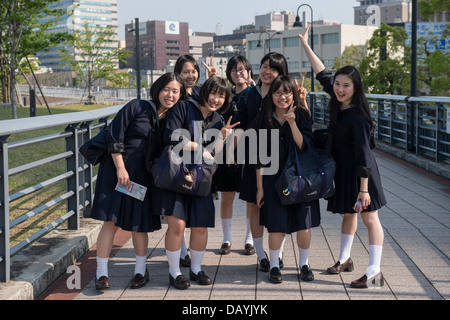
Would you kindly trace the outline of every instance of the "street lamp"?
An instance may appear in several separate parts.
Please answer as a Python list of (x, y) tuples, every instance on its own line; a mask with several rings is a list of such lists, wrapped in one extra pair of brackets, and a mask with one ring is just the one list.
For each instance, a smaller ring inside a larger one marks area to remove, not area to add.
[(268, 37), (269, 48), (269, 52), (271, 52), (271, 48), (270, 41), (276, 34), (282, 34), (282, 32), (275, 32), (275, 33), (271, 35), (266, 31), (262, 31), (259, 35), (259, 39), (257, 45), (258, 49), (260, 47), (262, 47), (261, 42), (261, 38), (262, 34), (267, 34), (269, 38)]
[[(299, 9), (303, 6), (308, 6), (311, 11), (311, 37), (310, 46), (312, 51), (314, 52), (314, 39), (313, 18), (313, 10), (311, 6), (307, 4), (301, 4), (297, 9), (297, 13), (296, 20), (293, 25), (293, 27), (302, 27), (302, 24), (300, 20), (299, 13)], [(314, 95), (310, 94), (310, 103), (311, 113), (314, 121), (314, 101), (313, 96)], [(311, 92), (314, 92), (314, 71), (311, 65)]]
[(139, 35), (139, 19), (135, 17), (135, 28), (128, 31), (130, 33), (134, 31), (135, 33), (135, 46), (136, 66), (136, 71), (137, 77), (136, 75), (137, 95), (137, 99), (141, 99), (141, 95), (140, 72), (140, 56)]

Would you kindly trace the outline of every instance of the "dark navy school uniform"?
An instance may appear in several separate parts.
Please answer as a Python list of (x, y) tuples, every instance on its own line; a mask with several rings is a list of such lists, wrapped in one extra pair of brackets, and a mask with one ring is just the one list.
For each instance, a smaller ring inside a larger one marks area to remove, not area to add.
[[(278, 194), (274, 188), (274, 186), (282, 171), (289, 156), (294, 156), (289, 154), (291, 145), (293, 140), (290, 126), (286, 120), (281, 126), (274, 114), (272, 121), (275, 128), (268, 131), (268, 149), (271, 155), (278, 150), (272, 151), (272, 149), (278, 147), (279, 161), (279, 165), (277, 173), (272, 175), (263, 175), (264, 203), (260, 210), (260, 225), (264, 225), (267, 229), (269, 233), (285, 233), (289, 234), (301, 230), (309, 229), (320, 225), (320, 219), (321, 221), (319, 202), (318, 200), (292, 205), (282, 205)], [(296, 117), (296, 122), (298, 127), (304, 138), (312, 139), (312, 126), (311, 119), (306, 111), (300, 110), (302, 117)], [(279, 136), (279, 141), (278, 146), (272, 146), (271, 143), (270, 135), (274, 130), (278, 130)], [(304, 144), (302, 150), (297, 149), (298, 154), (301, 158), (301, 152), (306, 150), (307, 146)], [(255, 168), (260, 167), (257, 164)]]
[[(239, 187), (240, 174), (239, 173), (239, 165), (229, 164), (226, 163), (226, 155), (227, 153), (223, 151), (222, 164), (219, 164), (217, 170), (214, 175), (213, 185), (215, 191), (222, 191), (229, 192), (238, 191)], [(239, 102), (245, 91), (243, 90), (237, 94), (234, 87), (232, 90), (232, 100), (228, 109), (222, 115), (226, 124), (230, 117), (233, 117), (232, 122), (237, 116), (237, 106)], [(227, 152), (236, 152), (233, 150), (229, 150)], [(225, 148), (227, 147), (225, 144)]]
[[(186, 227), (214, 227), (215, 223), (215, 210), (212, 195), (202, 196), (194, 196), (177, 193), (172, 191), (159, 189), (155, 194), (153, 206), (155, 214), (170, 216), (175, 216), (186, 221)], [(175, 145), (179, 142), (171, 140), (172, 133), (177, 129), (183, 128), (188, 130), (191, 136), (191, 141), (194, 141), (194, 128), (192, 127), (191, 110), (195, 121), (202, 121), (202, 133), (211, 128), (221, 129), (224, 125), (223, 117), (219, 113), (215, 112), (211, 113), (205, 120), (199, 108), (191, 99), (179, 101), (174, 107), (172, 107), (166, 118), (166, 125), (163, 131), (163, 145)], [(208, 145), (211, 141), (203, 141), (203, 146)]]
[[(233, 122), (240, 122), (239, 128), (246, 130), (250, 128), (252, 122), (258, 113), (261, 107), (263, 99), (261, 93), (261, 89), (259, 85), (247, 88), (246, 90), (249, 90), (248, 95), (245, 99), (241, 98), (238, 104), (238, 111), (237, 116)], [(246, 164), (240, 165), (240, 169), (239, 198), (247, 202), (251, 202), (256, 204), (256, 176), (255, 167), (248, 162), (248, 145), (246, 145)]]
[[(335, 183), (335, 193), (332, 197), (328, 198), (327, 210), (336, 213), (355, 213), (353, 207), (360, 190), (360, 178), (364, 177), (368, 178), (368, 190), (371, 200), (371, 205), (365, 211), (369, 212), (379, 209), (387, 203), (385, 197), (377, 164), (370, 147), (370, 124), (361, 114), (357, 112), (352, 107), (339, 111), (336, 127), (334, 130), (331, 153), (336, 163), (336, 171), (334, 179)], [(333, 94), (332, 73), (328, 70), (324, 70), (315, 76), (321, 83), (327, 93)]]
[(144, 155), (148, 134), (152, 126), (154, 114), (149, 103), (135, 99), (126, 104), (117, 114), (110, 126), (110, 131), (107, 137), (108, 153), (122, 153), (125, 166), (131, 180), (148, 188), (143, 201), (139, 200), (115, 190), (117, 179), (116, 168), (110, 154), (106, 155), (100, 164), (96, 185), (91, 217), (98, 220), (114, 222), (116, 226), (128, 231), (149, 232), (161, 229), (160, 219), (152, 214), (151, 176), (145, 165)]

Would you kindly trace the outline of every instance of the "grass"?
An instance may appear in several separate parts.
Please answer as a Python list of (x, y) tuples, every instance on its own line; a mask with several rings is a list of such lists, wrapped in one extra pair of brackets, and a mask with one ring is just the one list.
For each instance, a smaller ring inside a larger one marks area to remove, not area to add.
[[(10, 247), (14, 246), (28, 237), (54, 221), (66, 213), (67, 208), (65, 200), (62, 203), (49, 208), (18, 225), (10, 229)], [(9, 177), (9, 195), (14, 194), (65, 172), (66, 168), (65, 160), (61, 160), (29, 170)], [(10, 169), (57, 154), (61, 153), (65, 151), (65, 142), (63, 138), (58, 140), (47, 142), (10, 150), (8, 156), (8, 165)], [(24, 214), (65, 193), (66, 191), (66, 181), (64, 180), (46, 187), (31, 194), (18, 199), (10, 203), (10, 221)], [(8, 142), (18, 141), (55, 133), (64, 132), (65, 126), (59, 126), (50, 128), (14, 134), (8, 138)], [(72, 112), (84, 111), (107, 107), (107, 105), (83, 105), (71, 105), (54, 107), (50, 107), (53, 114), (58, 114)], [(11, 119), (11, 108), (0, 108), (0, 120)], [(17, 112), (19, 118), (29, 117), (29, 108), (25, 107), (18, 107)], [(48, 111), (46, 107), (38, 106), (36, 111), (37, 117), (45, 115), (49, 115)]]

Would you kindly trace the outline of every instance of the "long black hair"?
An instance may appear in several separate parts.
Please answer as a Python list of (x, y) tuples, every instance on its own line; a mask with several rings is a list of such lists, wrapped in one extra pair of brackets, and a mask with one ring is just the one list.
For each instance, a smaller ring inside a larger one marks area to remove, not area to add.
[[(371, 127), (371, 131), (375, 130), (374, 129), (374, 125), (372, 117), (370, 111), (369, 104), (365, 94), (360, 73), (356, 67), (352, 66), (345, 66), (338, 70), (334, 76), (334, 80), (338, 75), (344, 75), (348, 76), (351, 80), (353, 84), (354, 88), (354, 92), (351, 103), (354, 110), (362, 115), (366, 119), (369, 121)], [(341, 105), (336, 96), (333, 89), (329, 103), (328, 109), (330, 116), (330, 124), (333, 129), (336, 125)]]
[(157, 79), (153, 84), (150, 89), (150, 95), (152, 99), (156, 103), (158, 110), (161, 104), (159, 100), (159, 92), (166, 87), (169, 82), (175, 81), (179, 83), (180, 85), (180, 96), (179, 100), (184, 100), (186, 96), (186, 91), (183, 79), (178, 75), (179, 74), (168, 72), (170, 73), (166, 73)]
[(251, 125), (252, 128), (257, 129), (272, 129), (276, 127), (273, 124), (273, 117), (272, 115), (275, 110), (276, 106), (273, 102), (273, 93), (277, 91), (282, 85), (285, 91), (292, 92), (294, 105), (298, 107), (294, 111), (296, 119), (302, 119), (302, 121), (310, 118), (310, 112), (300, 103), (300, 99), (297, 85), (294, 79), (287, 75), (280, 75), (273, 81), (265, 98), (263, 101), (261, 109), (258, 113)]

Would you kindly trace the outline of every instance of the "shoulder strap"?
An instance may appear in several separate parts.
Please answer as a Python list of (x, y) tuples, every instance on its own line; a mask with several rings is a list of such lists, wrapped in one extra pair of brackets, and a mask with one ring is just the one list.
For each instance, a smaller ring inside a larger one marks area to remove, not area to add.
[(141, 107), (140, 113), (141, 112), (143, 111), (142, 104), (142, 102), (146, 102), (150, 104), (150, 110), (151, 110), (150, 114), (153, 115), (153, 119), (150, 119), (153, 127), (156, 128), (160, 127), (159, 126), (159, 119), (156, 104), (151, 100), (139, 100), (139, 103)]

